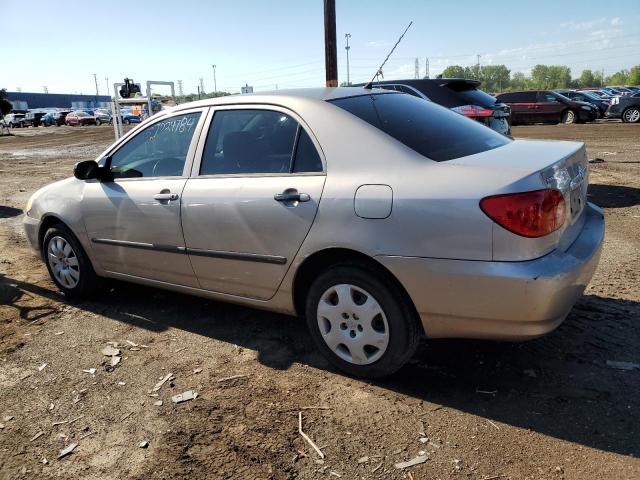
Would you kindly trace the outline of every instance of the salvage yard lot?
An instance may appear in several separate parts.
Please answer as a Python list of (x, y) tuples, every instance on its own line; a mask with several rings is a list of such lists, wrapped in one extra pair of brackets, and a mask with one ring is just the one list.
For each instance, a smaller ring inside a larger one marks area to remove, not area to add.
[[(515, 137), (586, 141), (589, 157), (605, 161), (591, 164), (590, 199), (605, 209), (607, 233), (601, 262), (593, 281), (564, 324), (544, 338), (521, 344), (444, 340), (424, 342), (411, 363), (390, 379), (374, 382), (356, 381), (332, 370), (313, 347), (301, 320), (143, 287), (113, 282), (93, 301), (69, 302), (55, 289), (43, 264), (31, 254), (21, 227), (22, 208), (36, 188), (70, 175), (74, 162), (95, 158), (113, 139), (110, 127), (26, 129), (0, 140), (0, 474), (0, 478), (192, 478), (345, 478), (398, 478), (431, 479), (640, 479), (640, 370), (614, 368), (610, 362), (640, 362), (640, 125), (603, 122), (595, 124), (515, 127)], [(298, 411), (303, 413), (303, 429), (326, 455), (323, 461), (298, 432)], [(429, 458), (423, 463), (402, 471), (393, 465), (421, 454)], [(120, 351), (120, 361), (114, 369), (102, 351), (111, 344)], [(192, 389), (198, 398), (175, 405), (170, 397)], [(60, 451), (77, 442), (74, 452), (58, 460)], [(172, 377), (155, 391), (153, 387), (170, 373)]]

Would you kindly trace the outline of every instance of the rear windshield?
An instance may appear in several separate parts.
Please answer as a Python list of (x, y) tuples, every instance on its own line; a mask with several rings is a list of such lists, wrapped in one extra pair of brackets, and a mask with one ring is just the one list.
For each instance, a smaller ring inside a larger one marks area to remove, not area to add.
[(475, 121), (433, 103), (409, 95), (390, 93), (357, 96), (331, 100), (333, 104), (349, 112), (386, 133), (427, 158), (437, 161), (444, 161), (479, 153), (503, 146), (511, 141), (506, 137)]
[(476, 105), (483, 107), (491, 107), (497, 102), (496, 98), (483, 91), (478, 89), (471, 85), (460, 82), (461, 83), (454, 83), (446, 85), (444, 88), (448, 88), (456, 92), (468, 102), (469, 104)]

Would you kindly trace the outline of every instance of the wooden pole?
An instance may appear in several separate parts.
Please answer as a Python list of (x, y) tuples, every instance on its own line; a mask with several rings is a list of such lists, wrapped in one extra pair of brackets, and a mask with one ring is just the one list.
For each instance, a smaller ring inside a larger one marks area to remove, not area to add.
[(325, 38), (325, 59), (326, 81), (326, 87), (338, 87), (337, 56), (336, 25), (335, 0), (324, 0), (324, 16)]

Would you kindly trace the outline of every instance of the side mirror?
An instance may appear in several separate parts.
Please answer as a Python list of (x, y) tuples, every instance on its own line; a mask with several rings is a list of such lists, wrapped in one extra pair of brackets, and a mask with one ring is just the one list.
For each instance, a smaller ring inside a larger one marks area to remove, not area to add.
[(79, 179), (82, 180), (96, 179), (99, 177), (99, 173), (100, 167), (94, 160), (89, 160), (76, 163), (74, 167), (74, 176)]

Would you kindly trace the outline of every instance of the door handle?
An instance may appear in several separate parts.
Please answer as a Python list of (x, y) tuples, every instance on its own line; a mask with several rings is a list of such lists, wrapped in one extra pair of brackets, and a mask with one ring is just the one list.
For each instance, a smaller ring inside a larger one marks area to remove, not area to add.
[(281, 193), (274, 195), (274, 200), (281, 202), (306, 202), (310, 201), (310, 197), (308, 194), (295, 192), (289, 192), (285, 193)]
[(180, 196), (176, 193), (157, 193), (159, 194), (155, 194), (153, 198), (158, 201), (168, 201), (177, 200)]

